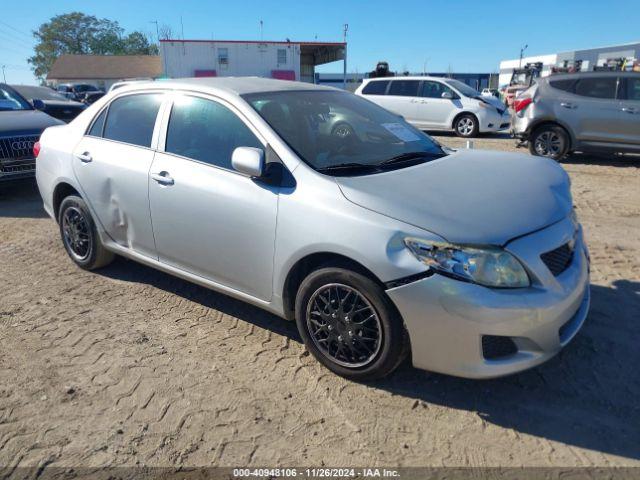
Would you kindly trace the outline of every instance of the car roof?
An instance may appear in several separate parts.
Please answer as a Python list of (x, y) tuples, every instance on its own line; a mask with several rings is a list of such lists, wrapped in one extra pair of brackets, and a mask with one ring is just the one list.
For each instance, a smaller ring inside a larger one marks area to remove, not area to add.
[(339, 89), (302, 82), (279, 80), (257, 77), (209, 77), (207, 78), (187, 78), (164, 80), (149, 82), (135, 82), (117, 89), (116, 92), (155, 89), (185, 89), (212, 93), (221, 92), (238, 95), (253, 93), (284, 91), (316, 90), (321, 91), (340, 91)]
[(426, 80), (443, 81), (447, 79), (444, 77), (422, 76), (395, 76), (391, 77), (380, 77), (363, 79), (366, 81), (372, 81), (405, 80)]
[(560, 73), (550, 75), (542, 78), (542, 80), (565, 80), (584, 78), (610, 76), (616, 77), (619, 76), (640, 76), (640, 72), (626, 71), (590, 71), (588, 72)]

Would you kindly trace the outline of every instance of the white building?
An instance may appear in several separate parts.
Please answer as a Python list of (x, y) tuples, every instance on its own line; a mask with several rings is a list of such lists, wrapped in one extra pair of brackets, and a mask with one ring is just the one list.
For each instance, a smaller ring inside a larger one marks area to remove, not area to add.
[(219, 76), (256, 76), (281, 79), (314, 82), (315, 74), (315, 66), (344, 59), (347, 43), (335, 42), (253, 41), (216, 40), (160, 40), (160, 54), (163, 64), (163, 74), (169, 78)]
[(640, 42), (627, 44), (581, 50), (562, 52), (553, 54), (525, 57), (521, 59), (505, 60), (500, 62), (499, 85), (502, 86), (509, 83), (514, 68), (530, 63), (543, 62), (543, 67), (542, 76), (550, 75), (552, 67), (559, 67), (563, 65), (566, 60), (570, 62), (578, 60), (582, 61), (581, 71), (592, 71), (595, 66), (602, 66), (609, 60), (623, 58), (630, 60), (630, 64), (636, 62), (640, 59)]

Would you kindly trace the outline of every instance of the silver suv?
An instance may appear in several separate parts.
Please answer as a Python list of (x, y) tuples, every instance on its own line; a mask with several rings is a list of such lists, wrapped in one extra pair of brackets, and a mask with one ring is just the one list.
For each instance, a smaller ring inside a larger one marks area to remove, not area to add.
[(545, 156), (558, 160), (574, 151), (589, 152), (607, 152), (640, 153), (640, 74), (633, 72), (586, 72), (576, 74), (556, 75), (544, 78), (518, 96), (514, 104), (515, 114), (512, 118), (512, 135), (521, 141), (521, 145), (528, 144), (530, 152), (535, 155)]

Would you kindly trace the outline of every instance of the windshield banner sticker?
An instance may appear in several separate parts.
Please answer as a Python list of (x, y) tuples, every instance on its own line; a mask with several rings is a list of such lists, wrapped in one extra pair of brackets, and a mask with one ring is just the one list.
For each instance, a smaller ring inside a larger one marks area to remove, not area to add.
[(419, 141), (420, 137), (403, 125), (399, 123), (385, 123), (381, 125), (402, 141), (407, 142)]

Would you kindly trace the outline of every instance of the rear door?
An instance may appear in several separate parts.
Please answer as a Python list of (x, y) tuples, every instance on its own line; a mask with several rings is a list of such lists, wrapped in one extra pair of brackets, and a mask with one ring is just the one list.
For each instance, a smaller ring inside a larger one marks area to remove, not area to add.
[(616, 97), (618, 85), (618, 78), (614, 75), (605, 75), (601, 76), (588, 76), (577, 79), (570, 92), (561, 91), (554, 106), (556, 116), (570, 126), (580, 144), (598, 147), (601, 146), (605, 147), (612, 143), (619, 143), (622, 139), (622, 124), (620, 112), (620, 102)]
[(640, 77), (636, 76), (626, 76), (621, 79), (621, 85), (619, 98), (621, 98), (621, 130), (624, 142), (630, 144), (631, 148), (636, 149), (640, 149)]
[(120, 245), (151, 257), (156, 257), (154, 240), (149, 209), (148, 188), (148, 173), (154, 157), (153, 142), (157, 116), (165, 95), (157, 93), (137, 93), (118, 97), (109, 104), (95, 119), (86, 134), (74, 150), (73, 168), (85, 198), (102, 226), (109, 236)]

